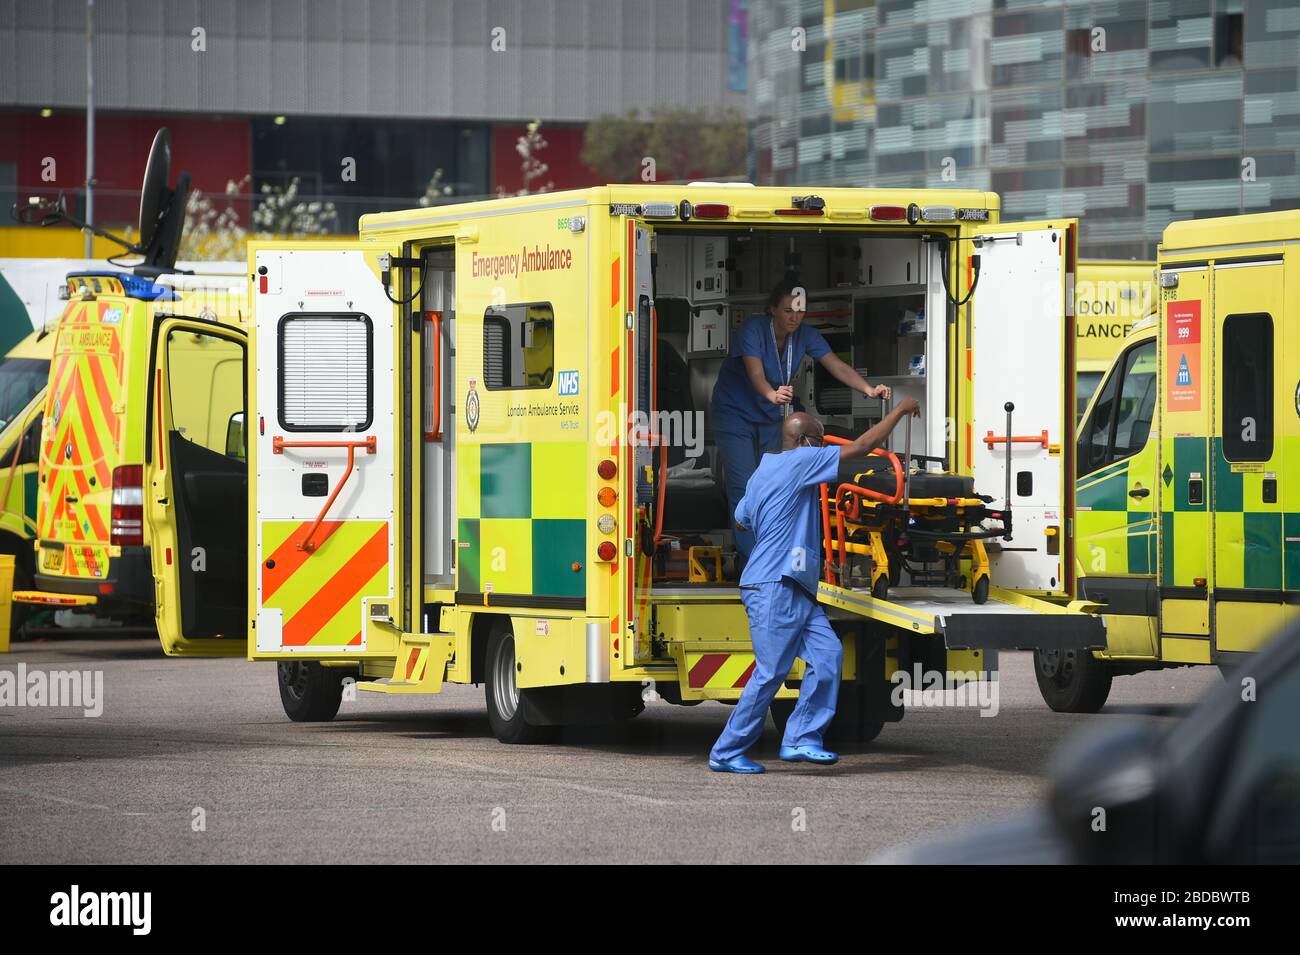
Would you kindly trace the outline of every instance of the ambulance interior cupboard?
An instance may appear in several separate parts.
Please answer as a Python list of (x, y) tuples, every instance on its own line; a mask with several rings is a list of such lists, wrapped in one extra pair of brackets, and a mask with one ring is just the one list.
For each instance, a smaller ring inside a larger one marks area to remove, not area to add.
[[(940, 246), (919, 236), (774, 229), (686, 230), (657, 225), (651, 239), (657, 334), (656, 411), (704, 416), (703, 455), (694, 460), (678, 442), (668, 450), (669, 473), (665, 486), (663, 532), (680, 544), (718, 545), (729, 555), (733, 549), (721, 463), (713, 439), (711, 395), (719, 370), (743, 321), (766, 313), (770, 289), (788, 277), (805, 291), (805, 323), (819, 331), (836, 354), (873, 384), (889, 384), (895, 401), (913, 396), (923, 412), (912, 424), (912, 453), (946, 457), (945, 415), (930, 412), (946, 405), (947, 300), (939, 276)], [(795, 390), (806, 409), (822, 419), (830, 432), (855, 437), (880, 420), (888, 404), (855, 392), (832, 377), (820, 364), (807, 357), (795, 374)], [(670, 575), (685, 577), (685, 550)], [(901, 428), (890, 441), (901, 454), (904, 442)]]

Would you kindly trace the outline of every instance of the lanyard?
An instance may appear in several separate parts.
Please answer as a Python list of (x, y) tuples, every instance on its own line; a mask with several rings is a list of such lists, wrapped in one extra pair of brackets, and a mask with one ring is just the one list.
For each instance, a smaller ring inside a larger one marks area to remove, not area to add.
[[(790, 384), (792, 373), (792, 358), (793, 332), (787, 336), (787, 346), (785, 352), (785, 374), (781, 384), (782, 386)], [(779, 370), (781, 366), (781, 356), (777, 344), (774, 327), (774, 322), (770, 327), (775, 353), (777, 360)]]
[[(787, 345), (785, 355), (784, 377), (781, 383), (782, 386), (789, 385), (792, 377), (792, 363), (793, 333), (788, 333), (787, 338)], [(779, 370), (781, 366), (781, 358), (775, 334), (774, 320), (770, 325), (774, 348), (774, 352)], [(782, 417), (788, 416), (793, 409), (791, 404), (779, 405)]]

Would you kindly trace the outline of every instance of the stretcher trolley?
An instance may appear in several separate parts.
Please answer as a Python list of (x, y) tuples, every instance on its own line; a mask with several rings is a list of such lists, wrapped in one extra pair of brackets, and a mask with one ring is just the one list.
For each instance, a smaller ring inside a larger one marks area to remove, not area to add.
[[(927, 470), (928, 465), (944, 463), (941, 458), (911, 454), (911, 419), (907, 420), (904, 458), (880, 448), (865, 457), (843, 461), (834, 494), (823, 484), (822, 495), (826, 581), (843, 586), (865, 585), (874, 598), (885, 599), (906, 570), (912, 585), (968, 589), (976, 605), (987, 602), (990, 587), (989, 560), (984, 541), (991, 538), (1012, 539), (1012, 514), (1009, 482), (1001, 509), (991, 507), (995, 499), (975, 492), (973, 476)], [(1008, 435), (1014, 405), (1006, 402)], [(828, 435), (826, 441), (843, 445), (848, 440)], [(961, 573), (963, 559), (970, 560), (969, 576)]]

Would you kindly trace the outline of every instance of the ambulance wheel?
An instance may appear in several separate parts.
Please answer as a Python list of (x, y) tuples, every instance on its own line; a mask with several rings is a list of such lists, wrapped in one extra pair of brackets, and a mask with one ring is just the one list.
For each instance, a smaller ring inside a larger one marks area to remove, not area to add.
[(1091, 650), (1066, 650), (1034, 651), (1035, 673), (1040, 691), (1044, 700), (1053, 711), (1065, 713), (1094, 713), (1099, 711), (1106, 702), (1112, 685), (1113, 673), (1109, 665), (1104, 661), (1097, 659)]
[[(883, 720), (867, 718), (858, 707), (846, 702), (845, 705), (837, 706), (836, 714), (826, 731), (823, 742), (827, 745), (864, 745), (873, 741), (882, 731), (884, 724)], [(797, 703), (795, 699), (785, 700), (777, 699), (772, 702), (770, 709), (777, 732), (778, 742), (783, 739), (787, 723)]]
[(983, 575), (976, 582), (972, 592), (972, 598), (975, 604), (980, 605), (986, 603), (989, 595), (990, 582), (988, 575)]
[(872, 597), (878, 599), (885, 599), (888, 594), (890, 583), (889, 575), (882, 575), (872, 582), (871, 593)]
[(517, 685), (517, 665), (513, 633), (507, 621), (495, 625), (488, 637), (485, 658), (485, 695), (489, 721), (493, 734), (500, 742), (508, 744), (532, 744), (546, 742), (554, 738), (558, 727), (532, 724), (525, 719), (523, 693)]
[(277, 673), (281, 700), (285, 712), (294, 722), (326, 722), (332, 720), (337, 713), (341, 703), (344, 677), (350, 674), (342, 668), (326, 667), (315, 661), (282, 661), (277, 664)]

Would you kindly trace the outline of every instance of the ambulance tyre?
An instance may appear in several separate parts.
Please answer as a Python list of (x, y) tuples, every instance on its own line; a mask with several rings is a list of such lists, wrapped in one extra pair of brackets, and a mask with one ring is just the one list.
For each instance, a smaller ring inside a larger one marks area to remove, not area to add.
[(277, 674), (281, 700), (286, 715), (294, 722), (326, 722), (332, 720), (340, 708), (344, 678), (354, 673), (339, 667), (325, 667), (314, 661), (282, 661), (277, 664)]
[(521, 691), (516, 682), (516, 665), (514, 636), (508, 622), (503, 621), (495, 624), (488, 636), (485, 657), (484, 688), (489, 721), (494, 736), (502, 743), (526, 745), (551, 741), (556, 734), (557, 727), (550, 725), (536, 725), (526, 721)]
[(1056, 712), (1069, 713), (1094, 713), (1100, 711), (1107, 699), (1112, 685), (1113, 672), (1109, 664), (1096, 658), (1091, 650), (1034, 650), (1035, 673), (1041, 695), (1049, 708)]
[[(871, 718), (847, 700), (838, 709), (824, 737), (824, 744), (859, 746), (871, 743), (883, 731), (884, 721)], [(777, 732), (778, 741), (784, 737), (785, 729), (797, 702), (795, 699), (777, 699), (772, 702), (770, 709)]]

